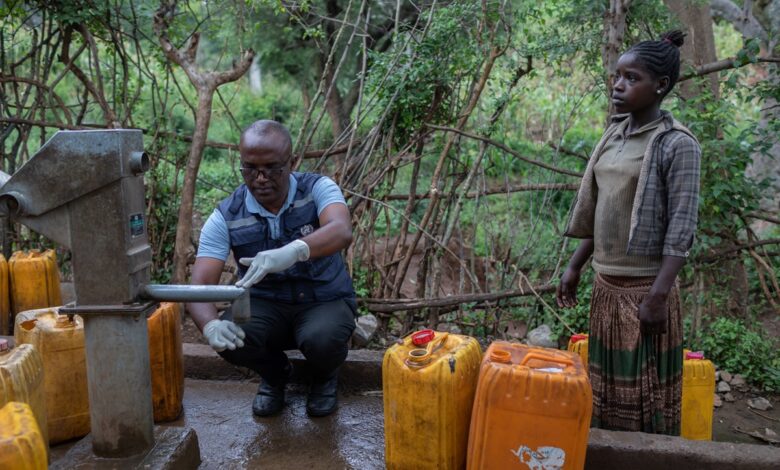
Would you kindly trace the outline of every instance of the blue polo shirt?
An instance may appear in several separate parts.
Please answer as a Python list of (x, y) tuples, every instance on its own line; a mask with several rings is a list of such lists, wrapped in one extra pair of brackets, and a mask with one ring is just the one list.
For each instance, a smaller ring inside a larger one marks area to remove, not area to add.
[[(215, 209), (205, 223), (201, 231), (197, 257), (207, 257), (226, 261), (230, 252), (230, 241), (226, 222), (219, 210)], [(278, 239), (280, 235), (280, 218), (292, 203), (297, 189), (297, 181), (291, 173), (289, 177), (289, 187), (287, 199), (278, 214), (274, 214), (265, 209), (253, 196), (250, 191), (246, 191), (245, 204), (246, 208), (249, 212), (264, 217), (268, 223), (272, 239)], [(319, 216), (327, 206), (336, 203), (346, 204), (342, 192), (332, 179), (322, 176), (314, 185), (312, 189), (312, 196)]]

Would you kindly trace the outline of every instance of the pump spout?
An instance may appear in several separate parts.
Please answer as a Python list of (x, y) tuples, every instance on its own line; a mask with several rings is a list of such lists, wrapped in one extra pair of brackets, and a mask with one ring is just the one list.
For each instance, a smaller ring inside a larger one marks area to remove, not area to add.
[(139, 294), (141, 298), (151, 300), (181, 302), (208, 302), (231, 301), (233, 321), (237, 323), (245, 323), (249, 321), (250, 313), (249, 290), (242, 287), (218, 285), (168, 285), (148, 284), (141, 287)]

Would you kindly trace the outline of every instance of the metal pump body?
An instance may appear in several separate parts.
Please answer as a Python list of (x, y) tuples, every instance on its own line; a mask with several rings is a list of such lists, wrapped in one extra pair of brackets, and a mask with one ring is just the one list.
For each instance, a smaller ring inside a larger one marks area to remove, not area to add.
[(60, 313), (79, 314), (84, 318), (93, 453), (101, 457), (122, 458), (147, 452), (154, 446), (150, 374), (146, 318), (155, 308), (158, 300), (187, 301), (233, 300), (234, 317), (239, 322), (249, 319), (248, 290), (231, 286), (157, 286), (149, 284), (152, 251), (147, 237), (143, 173), (149, 168), (149, 160), (143, 149), (142, 133), (138, 130), (97, 130), (93, 131), (59, 131), (44, 146), (12, 176), (0, 172), (0, 212), (70, 249), (77, 302), (60, 309)]

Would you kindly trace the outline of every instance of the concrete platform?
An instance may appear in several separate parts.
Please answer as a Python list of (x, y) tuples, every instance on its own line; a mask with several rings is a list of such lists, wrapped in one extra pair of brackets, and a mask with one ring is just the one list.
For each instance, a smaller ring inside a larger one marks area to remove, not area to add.
[(607, 431), (598, 429), (591, 429), (586, 459), (586, 469), (591, 470), (648, 469), (711, 470), (719, 469), (742, 470), (780, 470), (780, 448), (764, 445), (740, 444), (723, 442), (693, 441), (677, 437), (640, 433)]
[(333, 415), (322, 418), (308, 418), (305, 409), (306, 393), (299, 387), (293, 387), (286, 395), (286, 407), (279, 416), (259, 419), (252, 414), (251, 404), (257, 390), (257, 384), (252, 382), (214, 381), (186, 379), (183, 416), (178, 421), (165, 425), (173, 428), (189, 427), (195, 430), (199, 438), (202, 463), (199, 469), (206, 470), (228, 469), (307, 470), (345, 469), (376, 470), (384, 468), (384, 453), (382, 399), (377, 393), (366, 393), (341, 396), (339, 408)]
[[(262, 419), (251, 416), (251, 401), (256, 391), (258, 378), (253, 372), (232, 366), (224, 361), (207, 345), (185, 344), (185, 373), (188, 377), (230, 379), (242, 380), (218, 382), (188, 379), (185, 394), (186, 417), (182, 422), (196, 430), (200, 438), (203, 463), (201, 468), (250, 468), (323, 470), (332, 468), (367, 469), (384, 468), (383, 424), (381, 390), (381, 367), (382, 351), (351, 350), (340, 375), (342, 394), (339, 411), (331, 417), (314, 419), (306, 417), (303, 377), (297, 374), (287, 400), (288, 406), (279, 417)], [(693, 441), (681, 438), (640, 433), (615, 432), (592, 429), (589, 437), (586, 470), (659, 469), (669, 468), (703, 470), (726, 468), (740, 470), (780, 469), (780, 448), (764, 445)], [(303, 369), (303, 357), (296, 351), (289, 354), (298, 371)]]
[(147, 469), (162, 470), (189, 470), (198, 469), (201, 462), (198, 438), (195, 432), (186, 426), (176, 427), (164, 427), (156, 426), (154, 432), (155, 446), (147, 453), (132, 457), (120, 459), (108, 459), (95, 456), (92, 450), (92, 440), (90, 435), (68, 446), (67, 453), (55, 459), (53, 451), (50, 470), (68, 470), (72, 469), (95, 470), (143, 470)]
[[(384, 468), (384, 450), (382, 398), (378, 391), (353, 392), (340, 397), (339, 409), (329, 417), (312, 419), (307, 416), (305, 410), (305, 393), (300, 385), (287, 392), (286, 408), (278, 417), (256, 418), (251, 414), (251, 403), (258, 385), (249, 381), (218, 381), (186, 379), (183, 416), (179, 420), (158, 426), (179, 431), (190, 428), (197, 433), (203, 470), (260, 468), (272, 470), (300, 469), (313, 470), (345, 469), (372, 470)], [(777, 469), (780, 461), (780, 449), (769, 446), (689, 441), (685, 439), (639, 433), (621, 433), (593, 429), (590, 434), (586, 466), (587, 470), (662, 469), (708, 470), (725, 468), (741, 470)], [(52, 449), (52, 468), (76, 468), (63, 465), (66, 445)], [(81, 468), (111, 468), (98, 466)]]

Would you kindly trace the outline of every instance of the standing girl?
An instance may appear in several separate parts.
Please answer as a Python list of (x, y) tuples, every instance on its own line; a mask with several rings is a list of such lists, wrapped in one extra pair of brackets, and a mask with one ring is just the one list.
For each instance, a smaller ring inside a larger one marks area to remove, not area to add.
[(667, 112), (661, 109), (661, 103), (677, 82), (680, 68), (679, 48), (683, 43), (683, 32), (671, 31), (657, 41), (642, 41), (619, 57), (611, 99), (617, 111), (590, 158), (577, 195), (565, 236), (582, 239), (561, 279), (556, 296), (559, 307), (574, 307), (581, 270), (590, 256), (596, 273), (591, 300), (589, 348), (589, 370), (593, 392), (593, 426), (608, 429), (680, 435), (680, 419), (682, 367), (682, 323), (676, 278), (686, 259), (693, 241), (697, 218), (701, 150), (696, 138)]

